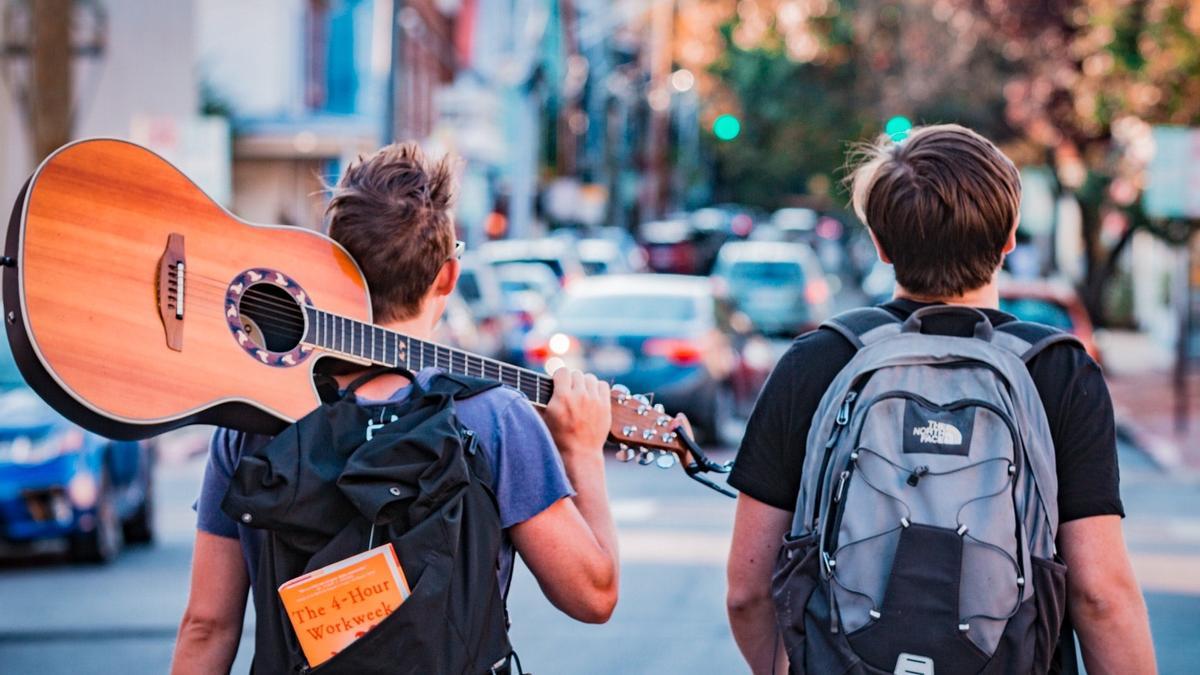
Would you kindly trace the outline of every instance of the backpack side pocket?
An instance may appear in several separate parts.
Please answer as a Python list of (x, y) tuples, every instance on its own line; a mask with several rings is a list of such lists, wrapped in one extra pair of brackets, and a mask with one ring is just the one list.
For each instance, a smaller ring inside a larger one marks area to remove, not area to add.
[(810, 597), (819, 582), (818, 545), (816, 533), (810, 533), (795, 537), (786, 534), (779, 552), (771, 584), (772, 597), (775, 605), (777, 623), (791, 666), (791, 672), (803, 675), (805, 671), (805, 611)]
[(1054, 560), (1035, 557), (1031, 558), (1032, 564), (1034, 591), (1033, 600), (1037, 608), (1037, 624), (1035, 628), (1034, 673), (1047, 673), (1059, 638), (1066, 607), (1066, 581), (1067, 567), (1056, 555)]

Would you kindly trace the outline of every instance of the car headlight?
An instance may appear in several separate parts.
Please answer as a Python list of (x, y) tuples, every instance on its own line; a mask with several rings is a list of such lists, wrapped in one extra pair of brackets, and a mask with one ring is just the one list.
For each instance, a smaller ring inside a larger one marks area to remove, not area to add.
[(76, 451), (83, 447), (84, 437), (82, 431), (74, 428), (63, 433), (51, 434), (35, 442), (27, 437), (20, 437), (0, 442), (0, 462), (15, 464), (32, 465), (46, 462), (68, 453)]

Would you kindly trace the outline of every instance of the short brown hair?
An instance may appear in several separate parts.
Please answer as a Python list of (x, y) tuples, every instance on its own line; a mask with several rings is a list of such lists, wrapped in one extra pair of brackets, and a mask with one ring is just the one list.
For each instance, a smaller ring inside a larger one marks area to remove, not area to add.
[(993, 143), (970, 129), (955, 124), (918, 127), (905, 139), (896, 143), (886, 136), (861, 151), (859, 163), (850, 178), (853, 206), (858, 216), (869, 227), (894, 266), (897, 281), (905, 290), (925, 296), (952, 297), (986, 285), (1002, 262), (1003, 249), (1019, 214), (1020, 184), (1017, 168)]
[(335, 187), (326, 210), (329, 235), (345, 247), (358, 264), (369, 286), (375, 322), (409, 319), (419, 311), (421, 302), (444, 262), (452, 256), (455, 244), (454, 230), (449, 211), (453, 196), (453, 167), (448, 156), (434, 162), (428, 160), (415, 143), (390, 144), (351, 163)]

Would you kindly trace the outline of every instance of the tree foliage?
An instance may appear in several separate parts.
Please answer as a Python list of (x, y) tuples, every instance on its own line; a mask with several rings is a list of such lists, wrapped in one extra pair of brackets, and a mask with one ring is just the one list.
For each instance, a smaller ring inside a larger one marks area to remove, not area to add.
[[(906, 115), (916, 123), (961, 122), (1000, 142), (1019, 163), (1052, 164), (1063, 191), (1074, 193), (1082, 205), (1087, 277), (1082, 284), (1086, 303), (1103, 320), (1102, 298), (1116, 259), (1137, 227), (1178, 242), (1190, 235), (1191, 223), (1157, 222), (1140, 208), (1146, 164), (1153, 151), (1150, 129), (1155, 123), (1200, 126), (1200, 2), (1189, 0), (743, 0), (736, 3), (696, 0), (721, 48), (696, 52), (712, 77), (713, 107), (737, 108), (743, 116), (743, 136), (728, 144), (709, 139), (725, 195), (769, 207), (829, 185), (828, 196), (842, 197), (836, 181), (812, 179), (836, 176), (849, 142), (873, 137), (891, 115)], [(1123, 231), (1109, 233), (1115, 221)]]

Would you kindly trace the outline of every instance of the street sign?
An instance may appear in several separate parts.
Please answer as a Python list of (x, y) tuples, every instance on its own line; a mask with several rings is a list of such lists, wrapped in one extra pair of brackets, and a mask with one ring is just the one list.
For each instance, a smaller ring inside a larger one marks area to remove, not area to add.
[(1147, 214), (1154, 218), (1200, 218), (1200, 129), (1177, 126), (1155, 126), (1152, 131), (1154, 151), (1147, 170), (1143, 204)]
[(131, 122), (130, 140), (152, 150), (176, 166), (217, 202), (228, 207), (232, 204), (232, 154), (229, 123), (225, 118), (214, 116), (166, 116), (136, 115)]

